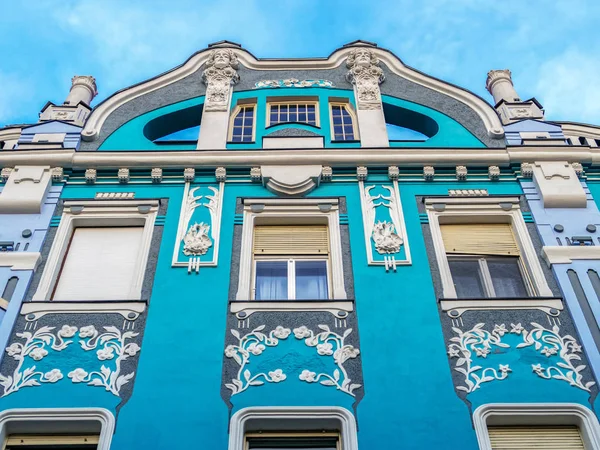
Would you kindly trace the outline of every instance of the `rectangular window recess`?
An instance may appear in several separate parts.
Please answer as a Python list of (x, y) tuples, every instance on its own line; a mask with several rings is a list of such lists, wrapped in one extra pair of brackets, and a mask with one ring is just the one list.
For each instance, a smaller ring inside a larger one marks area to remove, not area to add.
[(47, 449), (58, 450), (79, 450), (96, 449), (99, 442), (99, 436), (95, 435), (35, 435), (10, 435), (7, 439), (5, 446), (5, 450), (17, 449), (20, 450), (43, 450)]
[(293, 433), (254, 433), (246, 435), (246, 450), (258, 449), (269, 450), (284, 450), (288, 449), (307, 450), (340, 450), (340, 440), (338, 434), (325, 432), (317, 433), (309, 433), (295, 432)]

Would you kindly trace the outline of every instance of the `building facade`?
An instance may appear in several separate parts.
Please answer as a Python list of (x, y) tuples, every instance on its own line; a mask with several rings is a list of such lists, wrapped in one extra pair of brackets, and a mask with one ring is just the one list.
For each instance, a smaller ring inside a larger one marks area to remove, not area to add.
[(545, 121), (543, 107), (536, 99), (520, 100), (507, 70), (492, 70), (486, 80), (494, 105), (468, 91), (408, 67), (391, 52), (366, 41), (351, 42), (324, 59), (259, 59), (235, 43), (222, 41), (195, 54), (179, 67), (116, 93), (92, 108), (97, 82), (90, 76), (76, 76), (64, 104), (45, 104), (38, 123), (0, 128), (0, 348), (0, 438), (7, 449), (259, 449), (447, 449), (560, 448), (600, 449), (600, 429), (595, 409), (600, 371), (600, 171), (600, 126)]

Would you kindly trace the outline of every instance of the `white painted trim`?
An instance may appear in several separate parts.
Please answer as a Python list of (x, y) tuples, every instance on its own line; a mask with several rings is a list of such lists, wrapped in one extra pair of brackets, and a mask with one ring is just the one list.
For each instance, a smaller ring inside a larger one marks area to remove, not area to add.
[(169, 168), (206, 167), (253, 167), (267, 165), (321, 165), (335, 167), (342, 166), (373, 165), (407, 167), (430, 165), (437, 167), (453, 167), (466, 164), (470, 167), (488, 167), (492, 165), (507, 167), (512, 164), (535, 161), (561, 161), (578, 162), (596, 166), (600, 164), (600, 147), (565, 146), (547, 147), (526, 146), (526, 147), (494, 148), (459, 148), (455, 149), (433, 148), (383, 148), (370, 148), (368, 152), (358, 148), (328, 148), (325, 152), (321, 149), (251, 150), (207, 150), (199, 152), (181, 151), (163, 151), (141, 152), (122, 151), (106, 152), (76, 152), (72, 150), (23, 150), (19, 151), (7, 150), (0, 151), (0, 167), (14, 167), (18, 165), (48, 165), (52, 167), (75, 168), (84, 169), (89, 167), (115, 169), (122, 168), (151, 169), (155, 167)]
[(542, 249), (542, 255), (549, 267), (553, 264), (570, 264), (574, 260), (600, 260), (600, 246), (544, 246)]
[[(341, 450), (358, 450), (358, 444), (356, 424), (356, 420), (352, 413), (344, 408), (333, 406), (317, 406), (313, 407), (297, 406), (267, 406), (263, 407), (250, 407), (244, 408), (235, 413), (231, 418), (228, 450), (244, 450), (244, 441), (246, 432), (266, 429), (273, 431), (278, 429), (287, 431), (291, 428), (289, 423), (300, 423), (311, 430), (323, 430), (323, 421), (333, 422), (341, 435)], [(313, 421), (315, 425), (308, 425)]]
[[(64, 202), (64, 211), (38, 287), (32, 299), (36, 301), (50, 300), (52, 292), (57, 281), (63, 259), (66, 254), (71, 237), (75, 229), (80, 226), (110, 226), (139, 225), (144, 226), (136, 274), (127, 298), (118, 300), (140, 300), (142, 287), (149, 251), (154, 230), (154, 225), (158, 210), (158, 200), (103, 201), (85, 200)], [(138, 206), (148, 206), (150, 211), (143, 213), (138, 210)], [(83, 207), (80, 212), (77, 207)]]
[[(519, 207), (517, 197), (487, 197), (483, 198), (427, 198), (425, 203), (430, 225), (431, 234), (443, 288), (443, 298), (457, 298), (456, 292), (447, 259), (440, 226), (440, 218), (446, 223), (472, 223), (476, 220), (484, 220), (488, 223), (510, 223), (518, 246), (521, 252), (521, 258), (534, 289), (533, 295), (552, 298), (553, 294), (548, 285), (532, 243)], [(441, 205), (445, 205), (443, 210), (436, 210), (434, 205)], [(506, 210), (502, 206), (510, 209)]]
[[(453, 318), (460, 317), (465, 311), (494, 310), (508, 310), (531, 309), (538, 309), (543, 311), (549, 315), (552, 308), (561, 311), (564, 309), (563, 301), (557, 298), (543, 299), (501, 299), (485, 298), (487, 299), (477, 300), (460, 299), (454, 300), (441, 300), (440, 304), (442, 311), (447, 312), (449, 317)], [(458, 312), (458, 316), (454, 316), (449, 313), (452, 311)]]
[[(419, 72), (406, 66), (392, 53), (376, 47), (368, 48), (395, 74), (412, 82), (442, 93), (467, 105), (480, 117), (491, 137), (500, 138), (504, 137), (504, 130), (498, 115), (493, 107), (481, 98), (470, 92)], [(155, 78), (125, 89), (115, 94), (96, 107), (89, 116), (82, 132), (83, 140), (93, 140), (97, 138), (105, 121), (111, 113), (124, 104), (136, 98), (176, 82), (199, 70), (206, 62), (212, 49), (209, 48), (194, 55), (181, 66)], [(245, 50), (237, 48), (233, 49), (242, 65), (252, 70), (284, 70), (333, 69), (343, 64), (349, 53), (355, 50), (354, 46), (340, 48), (327, 58), (308, 60), (258, 60)]]
[(580, 137), (580, 136), (587, 137), (594, 139), (600, 139), (600, 127), (596, 126), (589, 126), (585, 124), (564, 123), (558, 122), (553, 122), (561, 126), (564, 135), (571, 137), (573, 136)]
[(0, 267), (9, 267), (13, 270), (35, 270), (41, 261), (41, 253), (37, 252), (0, 252)]
[[(83, 302), (64, 301), (62, 302), (23, 302), (21, 309), (20, 314), (26, 316), (33, 314), (33, 319), (26, 318), (27, 321), (36, 321), (47, 314), (58, 313), (68, 313), (78, 314), (85, 313), (89, 314), (110, 312), (111, 313), (118, 313), (128, 320), (136, 320), (146, 307), (145, 302), (121, 302), (117, 301), (109, 302), (99, 302), (95, 301)], [(134, 313), (136, 317), (128, 317), (128, 313)]]
[[(9, 434), (28, 434), (78, 432), (99, 432), (98, 450), (109, 450), (115, 426), (115, 418), (111, 412), (103, 408), (32, 408), (30, 409), (11, 409), (0, 412), (0, 443), (4, 444)], [(89, 425), (91, 421), (98, 422), (98, 429), (90, 429)]]
[[(214, 219), (215, 223), (211, 223), (211, 235), (213, 238), (213, 257), (211, 261), (204, 261), (194, 262), (195, 266), (204, 267), (218, 266), (218, 263), (222, 210), (225, 182), (219, 182), (219, 197)], [(187, 231), (184, 228), (184, 212), (186, 209), (188, 194), (191, 186), (191, 182), (186, 182), (183, 193), (182, 204), (180, 212), (177, 231), (172, 260), (172, 267), (189, 267), (189, 261), (179, 261), (181, 242)], [(209, 185), (202, 185), (203, 188)], [(191, 258), (198, 258), (196, 257), (188, 257)]]
[[(238, 289), (235, 300), (244, 301), (252, 299), (251, 291), (253, 274), (252, 267), (253, 257), (252, 253), (253, 233), (256, 217), (267, 217), (269, 221), (275, 221), (292, 217), (306, 219), (323, 218), (327, 219), (329, 233), (332, 299), (337, 300), (346, 300), (347, 296), (344, 285), (343, 264), (339, 220), (338, 199), (315, 199), (245, 199), (240, 255)], [(253, 212), (251, 208), (253, 204), (265, 205), (261, 212)], [(318, 204), (331, 204), (331, 210), (324, 212), (319, 209)]]
[(580, 404), (572, 403), (493, 403), (479, 406), (473, 413), (473, 420), (480, 450), (492, 450), (488, 430), (488, 425), (530, 425), (534, 426), (553, 425), (578, 425), (587, 450), (600, 450), (600, 426), (596, 417), (592, 411)]
[[(244, 318), (247, 317), (256, 312), (267, 311), (280, 311), (289, 312), (293, 311), (297, 312), (306, 311), (327, 311), (339, 318), (338, 313), (343, 312), (347, 313), (354, 311), (354, 306), (352, 302), (348, 301), (314, 301), (306, 302), (290, 300), (288, 301), (238, 301), (230, 303), (230, 312), (236, 314), (243, 311), (247, 314)], [(240, 320), (243, 318), (238, 316)]]
[[(385, 260), (377, 261), (374, 260), (371, 240), (372, 230), (366, 214), (368, 207), (366, 200), (364, 181), (360, 180), (359, 185), (363, 221), (363, 225), (368, 265), (383, 266), (387, 266)], [(392, 181), (394, 191), (395, 201), (398, 207), (398, 220), (400, 224), (400, 234), (403, 240), (403, 246), (405, 250), (405, 259), (396, 261), (395, 265), (411, 265), (412, 263), (409, 242), (404, 217), (398, 183), (396, 179)], [(392, 216), (390, 208), (390, 219)]]

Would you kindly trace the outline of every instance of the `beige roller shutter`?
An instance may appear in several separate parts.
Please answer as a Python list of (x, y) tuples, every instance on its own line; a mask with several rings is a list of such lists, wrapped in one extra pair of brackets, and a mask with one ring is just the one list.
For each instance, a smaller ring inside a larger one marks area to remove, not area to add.
[(130, 298), (132, 285), (138, 269), (140, 248), (142, 241), (143, 227), (103, 227), (99, 228), (75, 228), (59, 277), (53, 297), (54, 300), (120, 300)]
[(254, 242), (253, 249), (255, 256), (262, 255), (326, 255), (329, 253), (328, 236), (328, 230), (326, 225), (311, 225), (307, 226), (256, 226), (254, 230)]
[(556, 450), (585, 450), (579, 429), (575, 426), (554, 426), (550, 427), (488, 427), (492, 450), (526, 450), (533, 449)]
[(449, 254), (462, 254), (518, 256), (520, 252), (512, 231), (511, 225), (507, 224), (451, 224), (440, 226), (442, 233), (445, 250)]

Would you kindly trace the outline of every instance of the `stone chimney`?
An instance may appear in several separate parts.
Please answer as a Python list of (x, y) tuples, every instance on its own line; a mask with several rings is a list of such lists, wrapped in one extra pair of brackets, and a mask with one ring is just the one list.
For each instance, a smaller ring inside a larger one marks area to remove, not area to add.
[(97, 94), (97, 90), (95, 78), (91, 76), (74, 76), (72, 79), (72, 85), (69, 94), (64, 103), (64, 105), (76, 106), (79, 102), (83, 102), (88, 105), (90, 105), (91, 101)]
[(488, 72), (486, 83), (486, 88), (493, 95), (495, 107), (504, 125), (527, 119), (531, 119), (544, 120), (544, 114), (541, 105), (534, 99), (523, 101), (519, 96), (514, 87), (511, 76), (511, 72), (507, 69), (501, 70), (492, 70)]

